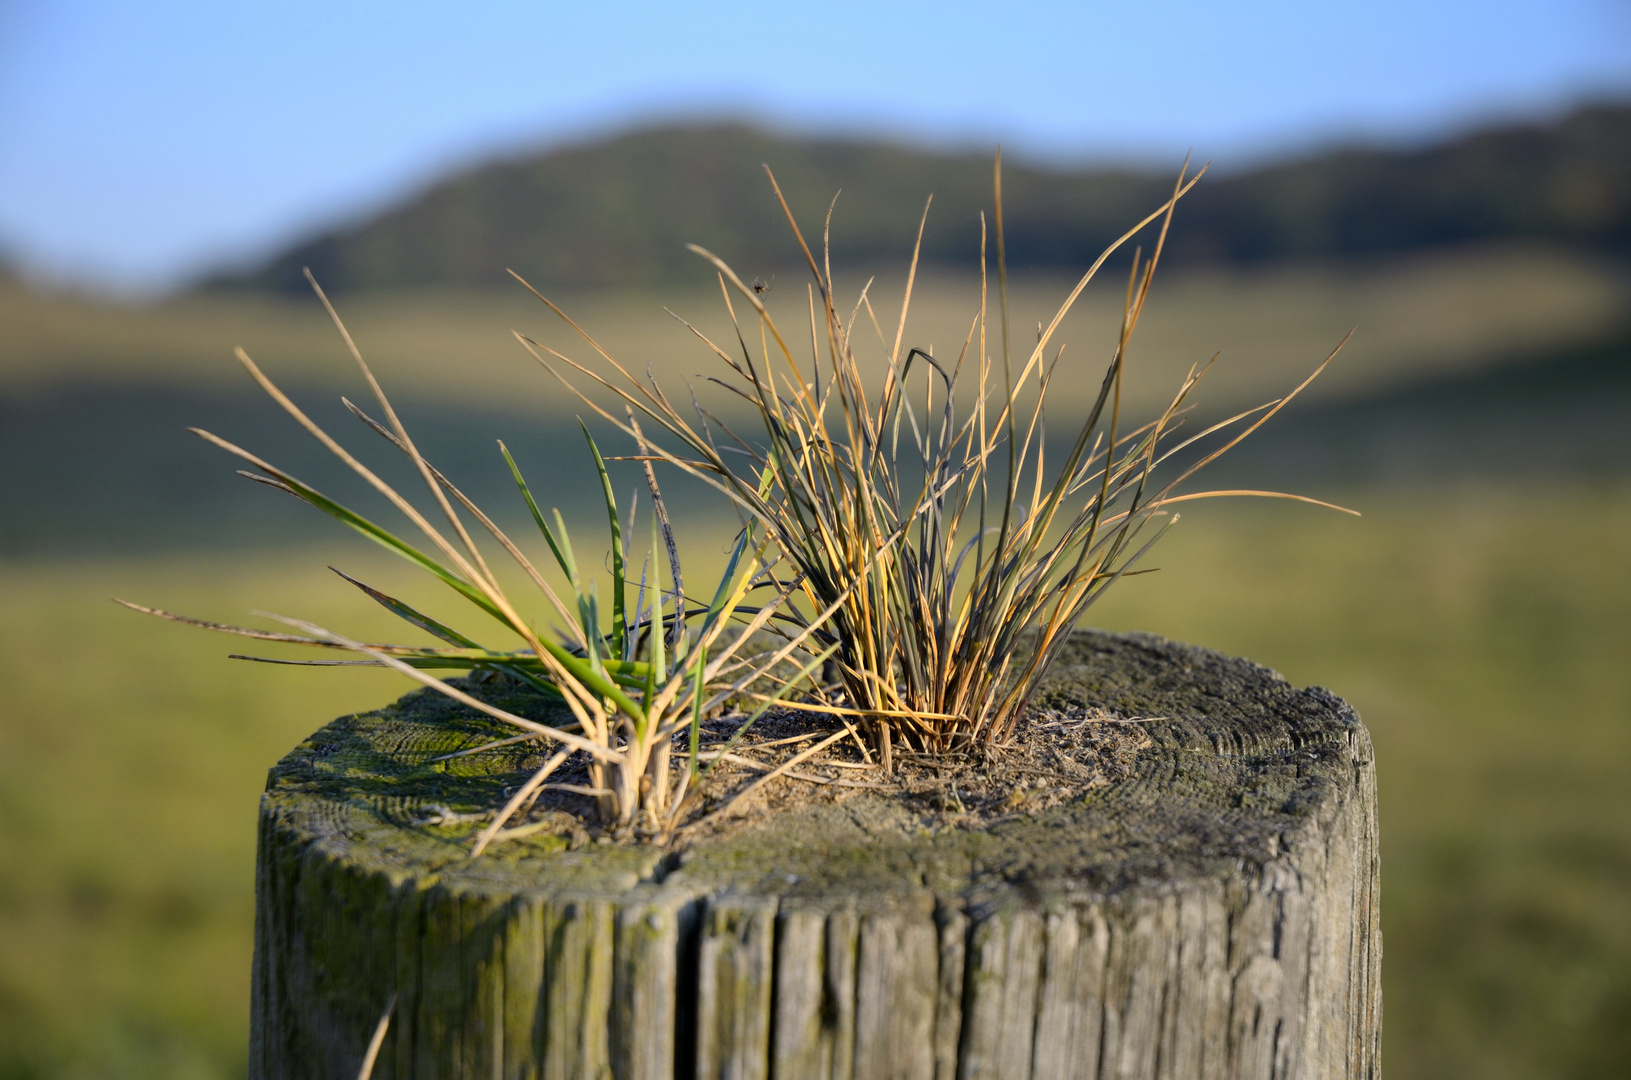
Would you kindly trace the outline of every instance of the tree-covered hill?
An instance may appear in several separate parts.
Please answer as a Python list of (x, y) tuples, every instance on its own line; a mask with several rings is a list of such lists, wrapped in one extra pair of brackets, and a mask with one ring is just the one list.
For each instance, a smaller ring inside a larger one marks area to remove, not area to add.
[[(500, 283), (510, 267), (545, 285), (628, 285), (667, 280), (699, 271), (684, 243), (701, 242), (749, 274), (790, 265), (799, 258), (760, 165), (769, 163), (814, 244), (829, 201), (842, 189), (832, 221), (833, 256), (851, 266), (908, 251), (926, 196), (936, 197), (923, 245), (930, 261), (973, 265), (979, 246), (979, 212), (990, 205), (991, 163), (986, 153), (929, 151), (858, 139), (788, 137), (741, 125), (657, 127), (489, 165), (450, 178), (368, 221), (303, 241), (251, 272), (215, 277), (204, 287), (304, 290), (300, 267), (310, 266), (331, 291)], [(1306, 257), (1347, 257), (1482, 240), (1524, 238), (1631, 255), (1631, 104), (1586, 107), (1548, 126), (1508, 124), (1414, 150), (1342, 149), (1242, 173), (1205, 178), (1184, 203), (1168, 252), (1173, 261), (1242, 263)], [(1167, 172), (1049, 168), (1010, 159), (1005, 165), (1006, 232), (1011, 265), (1025, 269), (1085, 265), (1116, 235), (1165, 199), (1179, 163)]]

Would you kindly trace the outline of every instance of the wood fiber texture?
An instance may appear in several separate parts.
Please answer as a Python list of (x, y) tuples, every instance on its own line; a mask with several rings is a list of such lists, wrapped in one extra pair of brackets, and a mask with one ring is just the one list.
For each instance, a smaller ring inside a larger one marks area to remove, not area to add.
[(496, 806), (537, 748), (488, 753), (433, 766), (431, 757), (509, 732), (428, 690), (324, 727), (272, 769), (260, 816), (250, 1075), (258, 1080), (353, 1076), (386, 1002), (397, 1000), (375, 1078), (535, 1078), (645, 1080), (1062, 1080), (1066, 1078), (1368, 1078), (1378, 1075), (1381, 1012), (1376, 789), (1370, 738), (1352, 709), (1322, 688), (1297, 689), (1263, 667), (1155, 637), (1082, 632), (1049, 678), (1044, 703), (1089, 704), (1155, 720), (1131, 775), (1071, 803), (976, 830), (936, 829), (886, 794), (869, 793), (775, 818), (750, 832), (698, 842), (679, 854), (542, 835), (510, 841), (473, 862), (467, 856), (472, 813)]

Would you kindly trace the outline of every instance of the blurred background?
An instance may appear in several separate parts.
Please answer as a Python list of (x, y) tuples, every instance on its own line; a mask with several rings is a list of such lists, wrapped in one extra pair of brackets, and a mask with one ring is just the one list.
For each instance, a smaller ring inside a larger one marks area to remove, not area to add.
[[(318, 725), (407, 689), (389, 673), (271, 668), (226, 660), (232, 642), (114, 608), (112, 595), (230, 622), (267, 607), (368, 636), (390, 621), (324, 568), (331, 563), (434, 604), (434, 592), (292, 500), (234, 476), (234, 463), (182, 430), (209, 427), (368, 509), (376, 508), (246, 378), (230, 353), (241, 344), (316, 417), (351, 432), (337, 398), (366, 391), (299, 271), (313, 268), (429, 454), (487, 504), (514, 507), (495, 437), (594, 542), (575, 401), (521, 352), (514, 329), (586, 358), (583, 344), (506, 274), (511, 267), (559, 302), (633, 368), (702, 387), (715, 362), (663, 308), (716, 332), (726, 327), (714, 276), (683, 245), (694, 240), (771, 284), (770, 307), (797, 327), (809, 279), (759, 165), (769, 163), (811, 237), (833, 200), (831, 254), (850, 303), (865, 282), (889, 331), (925, 198), (934, 194), (907, 340), (955, 354), (979, 302), (980, 219), (1001, 142), (1016, 339), (1047, 317), (1103, 246), (1163, 201), (1187, 152), (1211, 170), (1179, 207), (1154, 294), (1129, 358), (1128, 402), (1147, 415), (1192, 364), (1221, 354), (1200, 392), (1200, 420), (1283, 394), (1354, 328), (1352, 341), (1311, 390), (1216, 468), (1209, 485), (1288, 489), (1360, 509), (1359, 520), (1289, 503), (1200, 503), (1089, 621), (1161, 633), (1252, 658), (1351, 700), (1376, 739), (1382, 802), (1387, 1073), (1395, 1078), (1631, 1076), (1631, 14), (1621, 0), (1089, 5), (832, 2), (824, 5), (220, 3), (0, 1), (0, 1077), (231, 1077), (244, 1073), (256, 801), (267, 767)], [(1097, 385), (1117, 326), (1126, 256), (1086, 291), (1066, 327), (1052, 415), (1061, 431)], [(719, 558), (721, 507), (686, 497), (678, 516), (695, 560)]]

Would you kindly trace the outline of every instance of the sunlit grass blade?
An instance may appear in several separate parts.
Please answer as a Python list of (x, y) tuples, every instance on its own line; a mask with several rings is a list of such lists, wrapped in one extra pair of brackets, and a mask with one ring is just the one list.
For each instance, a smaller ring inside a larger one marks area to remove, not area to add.
[(521, 805), (533, 795), (550, 775), (554, 773), (570, 756), (570, 751), (560, 751), (553, 756), (518, 788), (501, 810), (497, 812), (489, 826), (483, 830), (474, 843), (469, 857), (473, 859), (478, 857), (497, 833)]
[(569, 583), (576, 589), (578, 582), (576, 567), (569, 546), (565, 541), (565, 529), (561, 529), (560, 536), (550, 528), (517, 465), (504, 443), (500, 440), (499, 445), (502, 455), (523, 498), (537, 526)]
[(481, 648), (479, 643), (404, 603), (331, 566), (330, 570), (363, 592), (389, 611), (413, 625), (450, 644), (473, 649)]

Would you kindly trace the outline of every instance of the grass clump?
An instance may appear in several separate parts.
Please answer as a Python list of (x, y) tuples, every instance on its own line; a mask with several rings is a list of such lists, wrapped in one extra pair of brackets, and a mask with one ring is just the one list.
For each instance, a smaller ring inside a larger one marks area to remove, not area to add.
[[(931, 753), (1006, 742), (1045, 673), (1088, 608), (1133, 567), (1175, 517), (1168, 508), (1187, 500), (1264, 492), (1177, 492), (1180, 485), (1271, 417), (1326, 365), (1286, 396), (1181, 439), (1179, 421), (1208, 365), (1192, 368), (1155, 420), (1133, 426), (1121, 413), (1121, 387), (1129, 347), (1147, 301), (1176, 205), (1199, 178), (1180, 173), (1170, 198), (1099, 255), (1030, 346), (1018, 353), (1010, 345), (1000, 155), (994, 173), (994, 231), (999, 330), (990, 335), (986, 218), (980, 215), (980, 301), (955, 359), (905, 344), (918, 252), (915, 248), (893, 334), (886, 334), (863, 287), (853, 301), (840, 304), (829, 252), (830, 206), (818, 260), (768, 168), (769, 181), (811, 275), (797, 331), (774, 318), (758, 278), (748, 284), (718, 255), (691, 245), (715, 270), (736, 337), (723, 345), (690, 328), (726, 367), (718, 382), (746, 404), (753, 428), (740, 430), (698, 405), (694, 421), (675, 406), (655, 380), (637, 378), (553, 303), (539, 294), (616, 373), (609, 376), (523, 336), (535, 358), (571, 388), (562, 365), (587, 377), (657, 426), (647, 458), (670, 463), (708, 482), (763, 528), (796, 574), (800, 602), (788, 604), (789, 620), (834, 651), (827, 682), (842, 689), (842, 709), (862, 716), (887, 770), (896, 744)], [(1159, 221), (1151, 254), (1133, 253), (1119, 335), (1094, 403), (1058, 463), (1048, 460), (1047, 396), (1063, 351), (1053, 340), (1074, 303), (1116, 250)], [(876, 332), (881, 383), (865, 378), (868, 326)], [(638, 438), (640, 430), (578, 391), (605, 418)], [(1192, 457), (1158, 481), (1156, 468), (1184, 451)], [(1226, 442), (1203, 452), (1196, 444), (1222, 431)]]
[[(1082, 615), (1152, 547), (1185, 500), (1266, 492), (1177, 490), (1187, 479), (1264, 423), (1323, 369), (1282, 398), (1180, 438), (1190, 395), (1211, 364), (1190, 369), (1156, 419), (1134, 426), (1121, 415), (1124, 365), (1179, 201), (1200, 178), (1181, 171), (1169, 199), (1100, 254), (1024, 352), (1010, 347), (1000, 154), (993, 174), (998, 333), (988, 334), (987, 225), (980, 216), (980, 300), (955, 360), (905, 343), (918, 254), (915, 248), (892, 338), (883, 331), (864, 286), (844, 313), (828, 255), (829, 207), (819, 262), (774, 179), (769, 181), (813, 279), (807, 288), (808, 352), (772, 317), (760, 279), (747, 284), (717, 255), (692, 245), (713, 267), (736, 335), (728, 349), (690, 328), (727, 367), (720, 383), (746, 404), (758, 431), (741, 433), (699, 404), (689, 420), (649, 375), (641, 381), (552, 302), (537, 294), (616, 370), (613, 379), (519, 334), (524, 347), (570, 388), (563, 363), (621, 398), (621, 417), (574, 388), (588, 405), (634, 440), (650, 500), (650, 546), (637, 582), (628, 567), (636, 507), (619, 508), (599, 446), (583, 427), (610, 526), (610, 607), (580, 568), (559, 512), (547, 520), (513, 457), (499, 444), (518, 491), (568, 587), (564, 598), (490, 516), (424, 459), (323, 291), (311, 282), (372, 391), (384, 422), (345, 401), (352, 414), (408, 458), (436, 505), (424, 513), (303, 413), (241, 349), (239, 361), (288, 414), (402, 513), (430, 545), (422, 550), (250, 452), (206, 431), (196, 433), (259, 470), (245, 473), (330, 515), (429, 573), (517, 639), (520, 648), (495, 649), (358, 580), (346, 579), (441, 646), (366, 644), (302, 620), (276, 616), (293, 634), (207, 623), (134, 604), (138, 610), (256, 639), (356, 651), (362, 660), (303, 662), (386, 666), (518, 728), (518, 735), (464, 753), (531, 738), (558, 746), (474, 840), (476, 855), (548, 786), (592, 797), (600, 822), (620, 836), (667, 840), (696, 804), (701, 783), (767, 709), (778, 704), (860, 718), (887, 774), (899, 745), (925, 754), (1004, 746)], [(1159, 221), (1149, 258), (1134, 250), (1116, 343), (1092, 407), (1052, 462), (1045, 404), (1063, 352), (1053, 341), (1070, 308), (1118, 248)], [(727, 566), (706, 604), (689, 602), (654, 463), (669, 463), (722, 491), (744, 516)], [(439, 669), (501, 672), (565, 704), (574, 722), (554, 727), (501, 709), (430, 673)], [(468, 515), (492, 536), (565, 627), (562, 641), (540, 632), (501, 585), (465, 523)], [(722, 740), (701, 751), (702, 719), (733, 699), (758, 702)], [(882, 385), (869, 385), (863, 344), (868, 323), (877, 333)], [(586, 784), (550, 779), (577, 754), (587, 759)], [(674, 738), (685, 737), (684, 767), (675, 768)], [(1187, 452), (1165, 477), (1157, 468)], [(792, 701), (808, 683), (813, 701)], [(1222, 431), (1222, 446), (1197, 446)]]
[[(626, 836), (664, 838), (680, 823), (707, 774), (696, 751), (701, 720), (746, 691), (760, 701), (755, 711), (740, 717), (734, 739), (821, 666), (835, 646), (804, 656), (803, 649), (823, 621), (809, 618), (775, 650), (748, 650), (747, 645), (778, 611), (791, 588), (769, 577), (776, 559), (751, 525), (741, 531), (709, 602), (687, 604), (678, 553), (654, 471), (645, 468), (651, 507), (651, 545), (637, 584), (627, 570), (636, 507), (630, 505), (625, 526), (601, 452), (586, 427), (583, 432), (603, 491), (611, 536), (609, 630), (596, 583), (581, 572), (559, 511), (550, 525), (507, 447), (499, 446), (522, 499), (570, 589), (570, 605), (498, 525), (421, 454), (331, 304), (311, 280), (387, 419), (381, 423), (347, 400), (353, 415), (409, 458), (437, 507), (427, 515), (338, 443), (286, 396), (241, 348), (237, 357), (260, 386), (294, 419), (401, 512), (432, 546), (424, 551), (254, 454), (207, 431), (194, 433), (259, 469), (242, 475), (281, 490), (326, 513), (421, 568), (521, 641), (520, 650), (495, 649), (354, 578), (340, 574), (395, 615), (442, 642), (441, 648), (361, 642), (300, 619), (269, 615), (297, 633), (272, 632), (208, 622), (119, 601), (149, 614), (259, 640), (352, 650), (365, 660), (276, 662), (385, 666), (519, 729), (516, 737), (460, 753), (472, 753), (522, 739), (545, 738), (560, 747), (516, 791), (474, 842), (472, 856), (479, 855), (511, 817), (551, 785), (592, 797), (601, 823)], [(502, 672), (565, 704), (576, 722), (557, 728), (496, 707), (431, 673), (440, 669)], [(514, 561), (567, 629), (564, 643), (541, 633), (504, 589), (466, 526), (461, 510), (480, 524)], [(549, 778), (577, 752), (587, 756), (589, 784), (549, 784)], [(672, 740), (685, 731), (692, 746), (686, 768), (672, 768)], [(748, 593), (769, 588), (770, 600), (746, 607)], [(768, 694), (749, 691), (773, 672), (778, 676)]]

